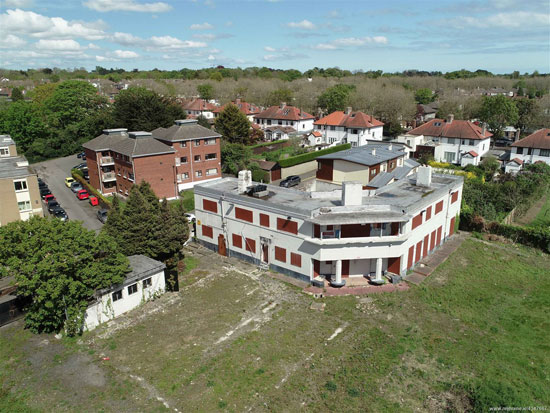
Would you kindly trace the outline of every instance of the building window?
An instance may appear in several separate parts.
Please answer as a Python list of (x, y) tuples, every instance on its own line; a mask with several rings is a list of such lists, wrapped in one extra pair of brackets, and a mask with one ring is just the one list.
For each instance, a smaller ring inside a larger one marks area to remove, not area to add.
[(458, 196), (459, 192), (458, 191), (454, 191), (456, 192), (452, 193), (451, 198), (451, 203), (453, 203), (457, 201), (458, 200)]
[(132, 181), (136, 180), (135, 179), (134, 175), (133, 173), (129, 173), (128, 175), (128, 179)]
[(197, 170), (195, 173), (195, 176), (198, 177), (202, 177), (202, 172), (201, 170)]
[(204, 142), (205, 145), (214, 145), (216, 144), (216, 140), (215, 138), (211, 138), (209, 139), (205, 139)]
[(517, 147), (516, 149), (516, 153), (519, 154), (523, 154), (523, 148), (521, 147)]
[(469, 141), (469, 145), (472, 146), (476, 145), (475, 144), (474, 140), (470, 139)]
[(19, 211), (26, 211), (31, 210), (31, 206), (30, 201), (20, 201), (22, 202), (18, 202), (18, 205)]
[(20, 180), (18, 181), (14, 181), (13, 180), (14, 184), (15, 191), (22, 191), (27, 190), (27, 184), (26, 180)]
[(194, 161), (196, 162), (200, 162), (201, 160), (201, 155), (195, 155), (194, 157)]
[(217, 173), (217, 168), (211, 168), (206, 170), (206, 176), (212, 175), (216, 175)]
[(371, 169), (370, 173), (372, 177), (373, 176), (376, 174), (376, 169)]
[(549, 157), (550, 155), (550, 149), (540, 149), (540, 156)]
[(436, 205), (435, 210), (435, 214), (437, 214), (443, 210), (443, 201), (439, 201)]
[(112, 293), (112, 301), (115, 302), (121, 299), (122, 299), (122, 290), (119, 290)]
[(189, 173), (186, 172), (182, 174), (183, 181), (184, 180), (190, 179), (189, 178)]
[(275, 258), (276, 260), (281, 262), (286, 263), (286, 249), (284, 248), (279, 247), (275, 246)]
[(1, 148), (0, 149), (0, 156), (5, 157), (5, 156), (9, 156), (9, 148), (3, 147)]
[(241, 236), (236, 234), (232, 234), (232, 244), (233, 246), (238, 248), (242, 248), (242, 238)]
[(448, 163), (454, 163), (455, 161), (455, 159), (456, 153), (452, 152), (445, 152), (444, 155), (445, 161)]
[(203, 199), (203, 209), (206, 211), (217, 213), (217, 203), (214, 201), (206, 199)]
[(528, 152), (527, 155), (532, 155), (533, 151), (533, 149), (532, 148), (528, 148)]
[(143, 280), (142, 285), (143, 289), (144, 289), (148, 288), (152, 286), (152, 278), (150, 277), (148, 278)]
[(422, 213), (419, 213), (418, 215), (413, 218), (412, 223), (412, 228), (413, 230), (422, 224)]
[(301, 256), (302, 255), (291, 252), (291, 265), (299, 267), (301, 267)]
[(137, 287), (137, 283), (128, 286), (128, 295), (131, 295), (137, 292), (138, 288)]
[(200, 140), (198, 139), (196, 140), (194, 140), (194, 146), (200, 146)]
[(298, 234), (298, 223), (289, 219), (277, 218), (277, 230), (282, 231), (288, 232), (294, 234)]
[(235, 209), (235, 217), (238, 219), (249, 222), (253, 223), (253, 212), (250, 210), (245, 209), (237, 207)]
[(217, 158), (217, 154), (216, 153), (210, 153), (212, 154), (207, 154), (206, 153), (205, 160), (213, 160)]
[(181, 142), (181, 148), (183, 148), (187, 147), (187, 142)]

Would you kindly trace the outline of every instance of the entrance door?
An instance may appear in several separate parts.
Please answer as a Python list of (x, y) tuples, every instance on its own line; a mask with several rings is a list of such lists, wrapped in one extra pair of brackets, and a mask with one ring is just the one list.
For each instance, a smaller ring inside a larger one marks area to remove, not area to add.
[(456, 217), (453, 217), (450, 222), (449, 235), (450, 236), (452, 236), (454, 234), (455, 226)]
[(219, 234), (218, 239), (218, 253), (223, 256), (227, 256), (226, 246), (224, 236), (223, 234)]
[(262, 244), (262, 260), (264, 263), (268, 263), (268, 252), (269, 248), (267, 244)]

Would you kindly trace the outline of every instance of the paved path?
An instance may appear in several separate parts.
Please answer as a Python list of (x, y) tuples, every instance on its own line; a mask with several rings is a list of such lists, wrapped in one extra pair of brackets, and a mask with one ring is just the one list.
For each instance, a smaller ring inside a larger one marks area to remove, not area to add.
[(87, 200), (79, 201), (71, 190), (65, 186), (65, 178), (71, 176), (70, 169), (84, 161), (71, 154), (70, 156), (50, 160), (30, 165), (36, 172), (48, 185), (52, 193), (56, 198), (60, 205), (65, 209), (70, 220), (78, 220), (83, 222), (84, 227), (92, 230), (99, 231), (103, 224), (98, 220), (96, 214), (99, 207), (93, 207)]

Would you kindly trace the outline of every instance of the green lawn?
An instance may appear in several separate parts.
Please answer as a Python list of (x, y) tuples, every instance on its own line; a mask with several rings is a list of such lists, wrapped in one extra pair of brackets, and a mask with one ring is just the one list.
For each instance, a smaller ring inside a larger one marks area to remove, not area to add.
[[(139, 391), (141, 398), (135, 400), (130, 396), (136, 389), (136, 382), (128, 378), (130, 374), (138, 376), (166, 400), (171, 410), (188, 411), (340, 411), (405, 412), (486, 411), (495, 406), (520, 407), (550, 405), (550, 344), (548, 340), (550, 301), (550, 257), (537, 250), (511, 245), (469, 239), (421, 285), (403, 292), (362, 297), (338, 297), (321, 299), (326, 305), (324, 312), (310, 309), (313, 298), (288, 285), (258, 273), (255, 267), (204, 252), (187, 259), (188, 267), (179, 293), (168, 295), (132, 313), (131, 322), (108, 338), (100, 338), (103, 328), (85, 336), (83, 344), (72, 343), (68, 350), (82, 354), (104, 354), (110, 357), (111, 363), (95, 361), (94, 365), (110, 375), (104, 386), (126, 383), (118, 396), (109, 388), (104, 388), (99, 404), (104, 411), (117, 411), (119, 404), (107, 405), (111, 397), (127, 397), (134, 409), (143, 407), (148, 392)], [(17, 339), (0, 341), (0, 376), (4, 385), (20, 395), (17, 401), (40, 411), (50, 411), (61, 406), (63, 384), (38, 381), (41, 374), (55, 375), (46, 363), (42, 373), (14, 366), (25, 366), (29, 357), (30, 334), (10, 326), (7, 331)], [(70, 411), (84, 410), (91, 391), (80, 390), (77, 396), (64, 396), (72, 403)], [(163, 306), (145, 319), (132, 318), (156, 306)], [(163, 409), (156, 399), (149, 398), (148, 412)]]
[(550, 195), (546, 195), (546, 201), (540, 210), (537, 214), (535, 218), (535, 219), (528, 225), (532, 227), (545, 226), (550, 226)]

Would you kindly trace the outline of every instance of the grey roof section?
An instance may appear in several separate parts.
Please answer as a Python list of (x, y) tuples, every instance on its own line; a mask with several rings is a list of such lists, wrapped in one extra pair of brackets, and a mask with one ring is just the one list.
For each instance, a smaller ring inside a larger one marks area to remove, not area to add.
[(15, 145), (15, 143), (13, 139), (12, 139), (10, 135), (0, 135), (0, 146), (7, 145)]
[(404, 165), (410, 168), (415, 168), (420, 166), (421, 164), (413, 159), (409, 158), (404, 161)]
[(158, 128), (152, 131), (153, 137), (162, 140), (172, 142), (191, 140), (209, 138), (219, 138), (222, 136), (214, 131), (192, 122), (183, 122), (173, 125), (168, 128)]
[[(342, 160), (368, 166), (372, 166), (405, 155), (404, 151), (402, 150), (402, 146), (397, 146), (393, 145), (389, 150), (390, 145), (379, 144), (370, 144), (362, 146), (321, 156), (316, 159)], [(375, 154), (371, 154), (373, 150), (375, 150)]]
[(21, 178), (28, 177), (26, 176), (37, 175), (29, 170), (29, 166), (18, 166), (18, 163), (23, 163), (27, 164), (26, 158), (22, 156), (15, 156), (17, 157), (0, 158), (0, 179)]
[(408, 166), (403, 166), (395, 168), (391, 173), (396, 180), (399, 180), (405, 178), (410, 173), (413, 168), (412, 168)]
[[(119, 134), (103, 134), (83, 144), (83, 147), (97, 152), (98, 151), (111, 150), (130, 157), (138, 157), (169, 153), (175, 153), (174, 149), (148, 135), (143, 136), (138, 134), (141, 132), (132, 132), (128, 133), (124, 132)], [(134, 136), (134, 138), (130, 138), (130, 133)]]
[(112, 134), (108, 134), (104, 133), (89, 141), (82, 144), (85, 149), (89, 149), (97, 152), (98, 151), (110, 150), (114, 144), (124, 139), (129, 137), (127, 132)]
[(389, 173), (387, 172), (381, 172), (377, 175), (370, 181), (368, 182), (367, 186), (375, 188), (379, 188), (384, 186), (386, 185), (395, 178), (393, 172), (392, 174), (393, 171)]
[(224, 200), (282, 215), (290, 216), (317, 223), (361, 223), (367, 220), (371, 222), (387, 222), (389, 218), (395, 221), (410, 219), (411, 214), (429, 205), (463, 184), (463, 177), (454, 175), (445, 175), (433, 174), (431, 188), (416, 186), (416, 175), (392, 183), (376, 190), (374, 195), (368, 196), (368, 191), (363, 191), (362, 206), (342, 206), (340, 196), (328, 192), (324, 198), (312, 198), (310, 193), (290, 188), (285, 188), (267, 184), (268, 196), (260, 199), (243, 194), (239, 194), (237, 190), (238, 178), (225, 178), (194, 186), (195, 194)]

